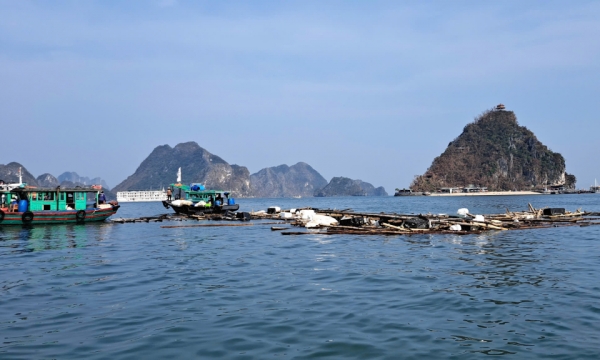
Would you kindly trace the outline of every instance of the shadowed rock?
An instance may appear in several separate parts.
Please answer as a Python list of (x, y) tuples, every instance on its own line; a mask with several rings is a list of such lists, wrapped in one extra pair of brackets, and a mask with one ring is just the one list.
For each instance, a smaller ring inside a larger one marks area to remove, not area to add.
[(309, 165), (303, 162), (300, 162), (292, 166), (283, 165), (263, 169), (256, 173), (250, 176), (253, 197), (291, 197), (295, 196), (312, 197), (315, 191), (325, 186), (327, 182), (320, 174)]
[(371, 184), (358, 180), (354, 180), (344, 177), (334, 177), (325, 187), (315, 192), (315, 196), (321, 197), (338, 196), (389, 196), (383, 187), (376, 188)]

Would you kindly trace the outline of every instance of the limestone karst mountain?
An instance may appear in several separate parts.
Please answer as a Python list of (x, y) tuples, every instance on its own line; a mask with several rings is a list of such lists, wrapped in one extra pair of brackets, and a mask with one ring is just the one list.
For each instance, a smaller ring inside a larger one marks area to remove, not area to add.
[(303, 162), (300, 162), (292, 166), (282, 165), (263, 169), (256, 173), (250, 176), (253, 197), (292, 197), (296, 196), (307, 197), (312, 197), (315, 191), (327, 185), (327, 181), (315, 170), (309, 165)]
[(81, 176), (74, 172), (65, 172), (57, 177), (58, 183), (68, 182), (85, 185), (85, 186), (94, 185), (102, 185), (103, 188), (110, 189), (108, 185), (103, 179), (99, 177), (91, 178), (85, 176)]
[(57, 178), (52, 175), (48, 173), (46, 173), (37, 177), (36, 180), (39, 186), (42, 187), (55, 187), (59, 185), (60, 185), (60, 183)]
[(574, 187), (574, 176), (565, 173), (565, 160), (561, 154), (553, 152), (540, 142), (530, 130), (518, 124), (516, 116), (512, 111), (493, 109), (485, 112), (465, 127), (462, 133), (452, 141), (441, 155), (435, 158), (427, 171), (421, 176), (416, 177), (411, 185), (412, 191), (433, 191), (445, 187), (463, 187), (471, 185), (486, 187), (490, 190), (529, 190), (546, 186), (563, 184)]
[(19, 179), (19, 169), (21, 169), (22, 181), (32, 186), (39, 186), (35, 178), (24, 166), (19, 163), (15, 162), (11, 162), (5, 165), (0, 164), (0, 180), (2, 180), (6, 183), (18, 183)]
[(360, 180), (355, 180), (344, 177), (334, 177), (325, 187), (315, 192), (314, 196), (322, 197), (329, 196), (389, 196), (383, 187), (375, 188), (372, 184), (364, 182)]
[(176, 181), (177, 171), (180, 166), (182, 170), (182, 183), (203, 183), (207, 188), (212, 189), (230, 190), (233, 196), (240, 197), (246, 197), (251, 196), (250, 185), (250, 174), (246, 167), (228, 164), (226, 161), (202, 148), (195, 142), (179, 143), (173, 148), (168, 145), (157, 146), (152, 152), (139, 166), (133, 174), (112, 189), (113, 192), (131, 190), (140, 190), (161, 189)]

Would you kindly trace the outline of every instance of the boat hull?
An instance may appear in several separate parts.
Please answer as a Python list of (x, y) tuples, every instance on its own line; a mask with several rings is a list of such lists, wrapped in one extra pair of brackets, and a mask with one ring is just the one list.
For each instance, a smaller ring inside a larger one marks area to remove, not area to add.
[(27, 225), (50, 224), (57, 224), (74, 223), (83, 224), (89, 222), (97, 222), (104, 221), (109, 217), (113, 215), (118, 211), (119, 204), (111, 208), (101, 209), (97, 208), (82, 210), (48, 211), (6, 212), (0, 222), (0, 226), (11, 225)]
[(229, 205), (225, 205), (209, 207), (205, 207), (199, 206), (199, 207), (187, 205), (175, 206), (169, 201), (162, 201), (163, 205), (167, 208), (171, 208), (178, 214), (190, 215), (199, 214), (219, 214), (227, 212), (236, 212), (239, 208), (239, 204)]

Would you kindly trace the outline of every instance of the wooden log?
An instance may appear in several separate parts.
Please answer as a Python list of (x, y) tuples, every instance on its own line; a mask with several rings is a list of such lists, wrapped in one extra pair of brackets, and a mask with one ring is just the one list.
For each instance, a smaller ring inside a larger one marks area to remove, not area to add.
[(299, 231), (295, 232), (281, 232), (282, 235), (313, 235), (317, 234), (322, 235), (330, 235), (329, 233), (323, 232), (304, 232)]
[(275, 226), (271, 227), (272, 232), (273, 231), (277, 231), (289, 229), (289, 227), (273, 227)]
[(413, 229), (409, 229), (403, 228), (386, 223), (385, 223), (380, 224), (385, 227), (391, 228), (404, 232), (409, 232)]
[(161, 228), (184, 228), (203, 227), (223, 227), (244, 226), (252, 226), (255, 224), (249, 223), (242, 223), (240, 224), (204, 224), (184, 225), (169, 225), (161, 226)]

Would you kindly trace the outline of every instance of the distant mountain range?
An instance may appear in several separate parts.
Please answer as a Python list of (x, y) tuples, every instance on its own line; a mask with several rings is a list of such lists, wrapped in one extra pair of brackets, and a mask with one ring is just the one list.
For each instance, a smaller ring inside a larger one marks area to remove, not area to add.
[(99, 177), (91, 179), (87, 177), (80, 177), (76, 172), (66, 172), (62, 174), (57, 178), (51, 174), (47, 173), (41, 175), (36, 178), (22, 165), (16, 162), (12, 162), (6, 165), (0, 164), (0, 179), (7, 183), (17, 183), (19, 180), (19, 169), (21, 169), (22, 177), (23, 182), (24, 182), (31, 186), (54, 188), (60, 185), (60, 186), (65, 188), (79, 186), (102, 185), (107, 198), (111, 200), (116, 199), (116, 195), (110, 191), (110, 189), (105, 181)]
[(57, 179), (59, 183), (67, 181), (74, 183), (80, 183), (86, 185), (102, 185), (103, 188), (109, 189), (108, 184), (102, 179), (98, 177), (90, 179), (90, 177), (80, 176), (75, 172), (64, 172), (63, 174), (59, 175)]
[[(223, 159), (207, 151), (194, 142), (188, 142), (179, 144), (172, 148), (168, 145), (157, 146), (131, 176), (113, 188), (113, 192), (121, 191), (147, 189), (159, 189), (175, 182), (178, 168), (182, 168), (182, 183), (202, 183), (209, 189), (230, 190), (235, 197), (293, 197), (297, 196), (308, 197), (313, 196), (325, 187), (329, 186), (328, 190), (318, 196), (342, 196), (346, 193), (337, 193), (336, 190), (347, 191), (333, 185), (331, 187), (324, 178), (308, 164), (300, 162), (292, 166), (282, 165), (263, 169), (251, 175), (246, 167), (237, 165), (230, 165)], [(370, 190), (375, 189), (372, 185), (358, 180), (366, 190), (359, 192), (371, 195), (383, 192)]]
[(173, 148), (168, 145), (157, 146), (139, 166), (135, 172), (111, 190), (103, 179), (81, 176), (74, 172), (66, 172), (56, 177), (48, 173), (42, 174), (36, 178), (21, 164), (14, 162), (0, 166), (0, 178), (6, 182), (18, 182), (18, 170), (22, 167), (23, 181), (33, 186), (54, 187), (60, 185), (64, 187), (87, 186), (94, 184), (102, 185), (108, 198), (115, 199), (117, 191), (162, 189), (175, 182), (178, 170), (181, 166), (183, 183), (202, 183), (209, 189), (230, 190), (235, 197), (309, 197), (313, 196), (388, 195), (382, 187), (377, 188), (366, 182), (344, 178), (334, 178), (329, 182), (308, 164), (301, 162), (291, 166), (281, 165), (263, 169), (252, 175), (246, 167), (227, 163), (225, 160), (207, 151), (194, 142), (179, 143)]

